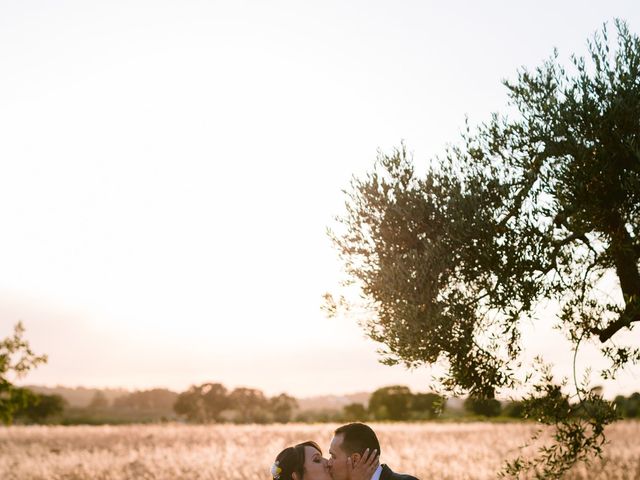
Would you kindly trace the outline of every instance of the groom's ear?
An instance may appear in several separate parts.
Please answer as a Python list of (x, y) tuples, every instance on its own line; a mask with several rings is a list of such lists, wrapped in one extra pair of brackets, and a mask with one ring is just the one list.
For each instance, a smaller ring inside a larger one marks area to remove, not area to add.
[(352, 461), (352, 465), (355, 465), (361, 458), (363, 456), (359, 453), (353, 453), (351, 456)]
[(301, 480), (297, 473), (295, 472), (293, 472), (292, 475), (292, 480)]

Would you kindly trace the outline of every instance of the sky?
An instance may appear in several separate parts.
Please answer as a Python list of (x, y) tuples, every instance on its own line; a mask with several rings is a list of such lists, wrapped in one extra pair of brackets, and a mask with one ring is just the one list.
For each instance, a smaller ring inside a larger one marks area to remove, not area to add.
[[(586, 40), (607, 21), (623, 17), (633, 32), (640, 32), (640, 5), (633, 1), (502, 2), (362, 1), (17, 1), (1, 0), (0, 15), (0, 338), (8, 335), (17, 321), (23, 321), (33, 350), (49, 355), (48, 363), (31, 372), (22, 382), (45, 385), (140, 388), (162, 386), (178, 390), (206, 381), (258, 388), (271, 395), (285, 391), (298, 396), (369, 391), (384, 385), (403, 384), (421, 392), (430, 388), (431, 371), (380, 365), (377, 348), (352, 318), (327, 319), (321, 310), (322, 293), (335, 290), (345, 275), (325, 231), (342, 211), (350, 178), (369, 170), (379, 150), (388, 152), (403, 140), (421, 166), (458, 139), (466, 116), (475, 125), (506, 106), (503, 79), (514, 78), (519, 66), (536, 67), (557, 48), (562, 61), (586, 51)], [(542, 353), (558, 364), (559, 374), (567, 374), (572, 357), (543, 311), (543, 321), (525, 327), (529, 354)], [(640, 371), (632, 371), (604, 388), (609, 395), (640, 390)], [(595, 363), (594, 349), (580, 351), (579, 366)]]

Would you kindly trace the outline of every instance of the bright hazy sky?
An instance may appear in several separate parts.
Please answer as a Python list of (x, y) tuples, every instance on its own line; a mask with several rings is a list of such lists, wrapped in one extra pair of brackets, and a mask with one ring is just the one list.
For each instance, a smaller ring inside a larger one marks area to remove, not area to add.
[[(403, 140), (422, 164), (457, 138), (466, 114), (476, 124), (506, 104), (502, 78), (513, 78), (519, 65), (536, 66), (557, 47), (565, 62), (571, 52), (585, 53), (586, 39), (606, 21), (624, 17), (633, 31), (640, 32), (640, 7), (636, 1), (507, 2), (363, 1), (4, 1), (0, 1), (0, 337), (8, 334), (16, 321), (23, 320), (33, 349), (49, 355), (49, 363), (30, 373), (24, 383), (144, 388), (163, 385), (177, 390), (207, 380), (299, 395), (355, 392), (401, 382), (419, 391), (428, 389), (429, 373), (379, 365), (373, 344), (351, 319), (325, 319), (320, 309), (322, 294), (335, 288), (343, 274), (325, 230), (342, 208), (349, 177), (370, 167), (378, 149), (388, 151)], [(525, 335), (531, 350), (549, 355), (564, 373), (572, 357), (557, 335), (538, 325)], [(640, 391), (640, 372), (630, 372), (606, 393)], [(588, 364), (590, 352), (586, 348), (581, 360)]]

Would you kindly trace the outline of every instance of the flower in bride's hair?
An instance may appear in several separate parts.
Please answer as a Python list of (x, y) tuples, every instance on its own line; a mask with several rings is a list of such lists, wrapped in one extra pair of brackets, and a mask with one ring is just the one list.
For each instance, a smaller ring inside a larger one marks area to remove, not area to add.
[(271, 474), (273, 478), (273, 479), (278, 480), (280, 477), (280, 473), (282, 472), (282, 468), (279, 465), (279, 461), (276, 461), (271, 467)]

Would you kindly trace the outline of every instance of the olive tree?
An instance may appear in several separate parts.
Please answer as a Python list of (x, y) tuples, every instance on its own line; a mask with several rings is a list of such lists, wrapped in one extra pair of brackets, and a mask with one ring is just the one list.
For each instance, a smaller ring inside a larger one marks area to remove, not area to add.
[[(542, 478), (558, 477), (577, 461), (601, 450), (604, 426), (616, 418), (611, 405), (583, 384), (576, 385), (578, 398), (571, 398), (542, 363), (535, 376), (521, 376), (522, 323), (541, 317), (536, 308), (545, 300), (559, 303), (558, 325), (576, 350), (585, 341), (596, 341), (612, 366), (600, 373), (609, 379), (624, 365), (638, 361), (639, 350), (614, 343), (614, 335), (640, 321), (640, 41), (622, 21), (616, 21), (617, 42), (611, 49), (606, 26), (590, 40), (588, 58), (573, 56), (570, 68), (563, 68), (556, 52), (536, 70), (521, 69), (514, 81), (504, 81), (509, 97), (509, 115), (495, 115), (475, 129), (468, 126), (460, 142), (420, 173), (403, 145), (390, 154), (380, 153), (372, 171), (352, 181), (339, 227), (332, 235), (351, 281), (359, 287), (368, 313), (363, 323), (369, 336), (384, 345), (383, 362), (414, 366), (441, 362), (447, 369), (441, 379), (443, 386), (481, 398), (493, 398), (497, 392), (523, 384), (530, 387), (529, 408), (541, 422), (555, 424), (555, 443), (542, 449), (537, 462), (519, 459), (510, 464), (504, 473), (515, 475), (522, 469), (534, 466)], [(603, 298), (598, 287), (609, 277), (618, 291), (617, 298)], [(328, 295), (326, 307), (332, 312), (338, 304)]]

